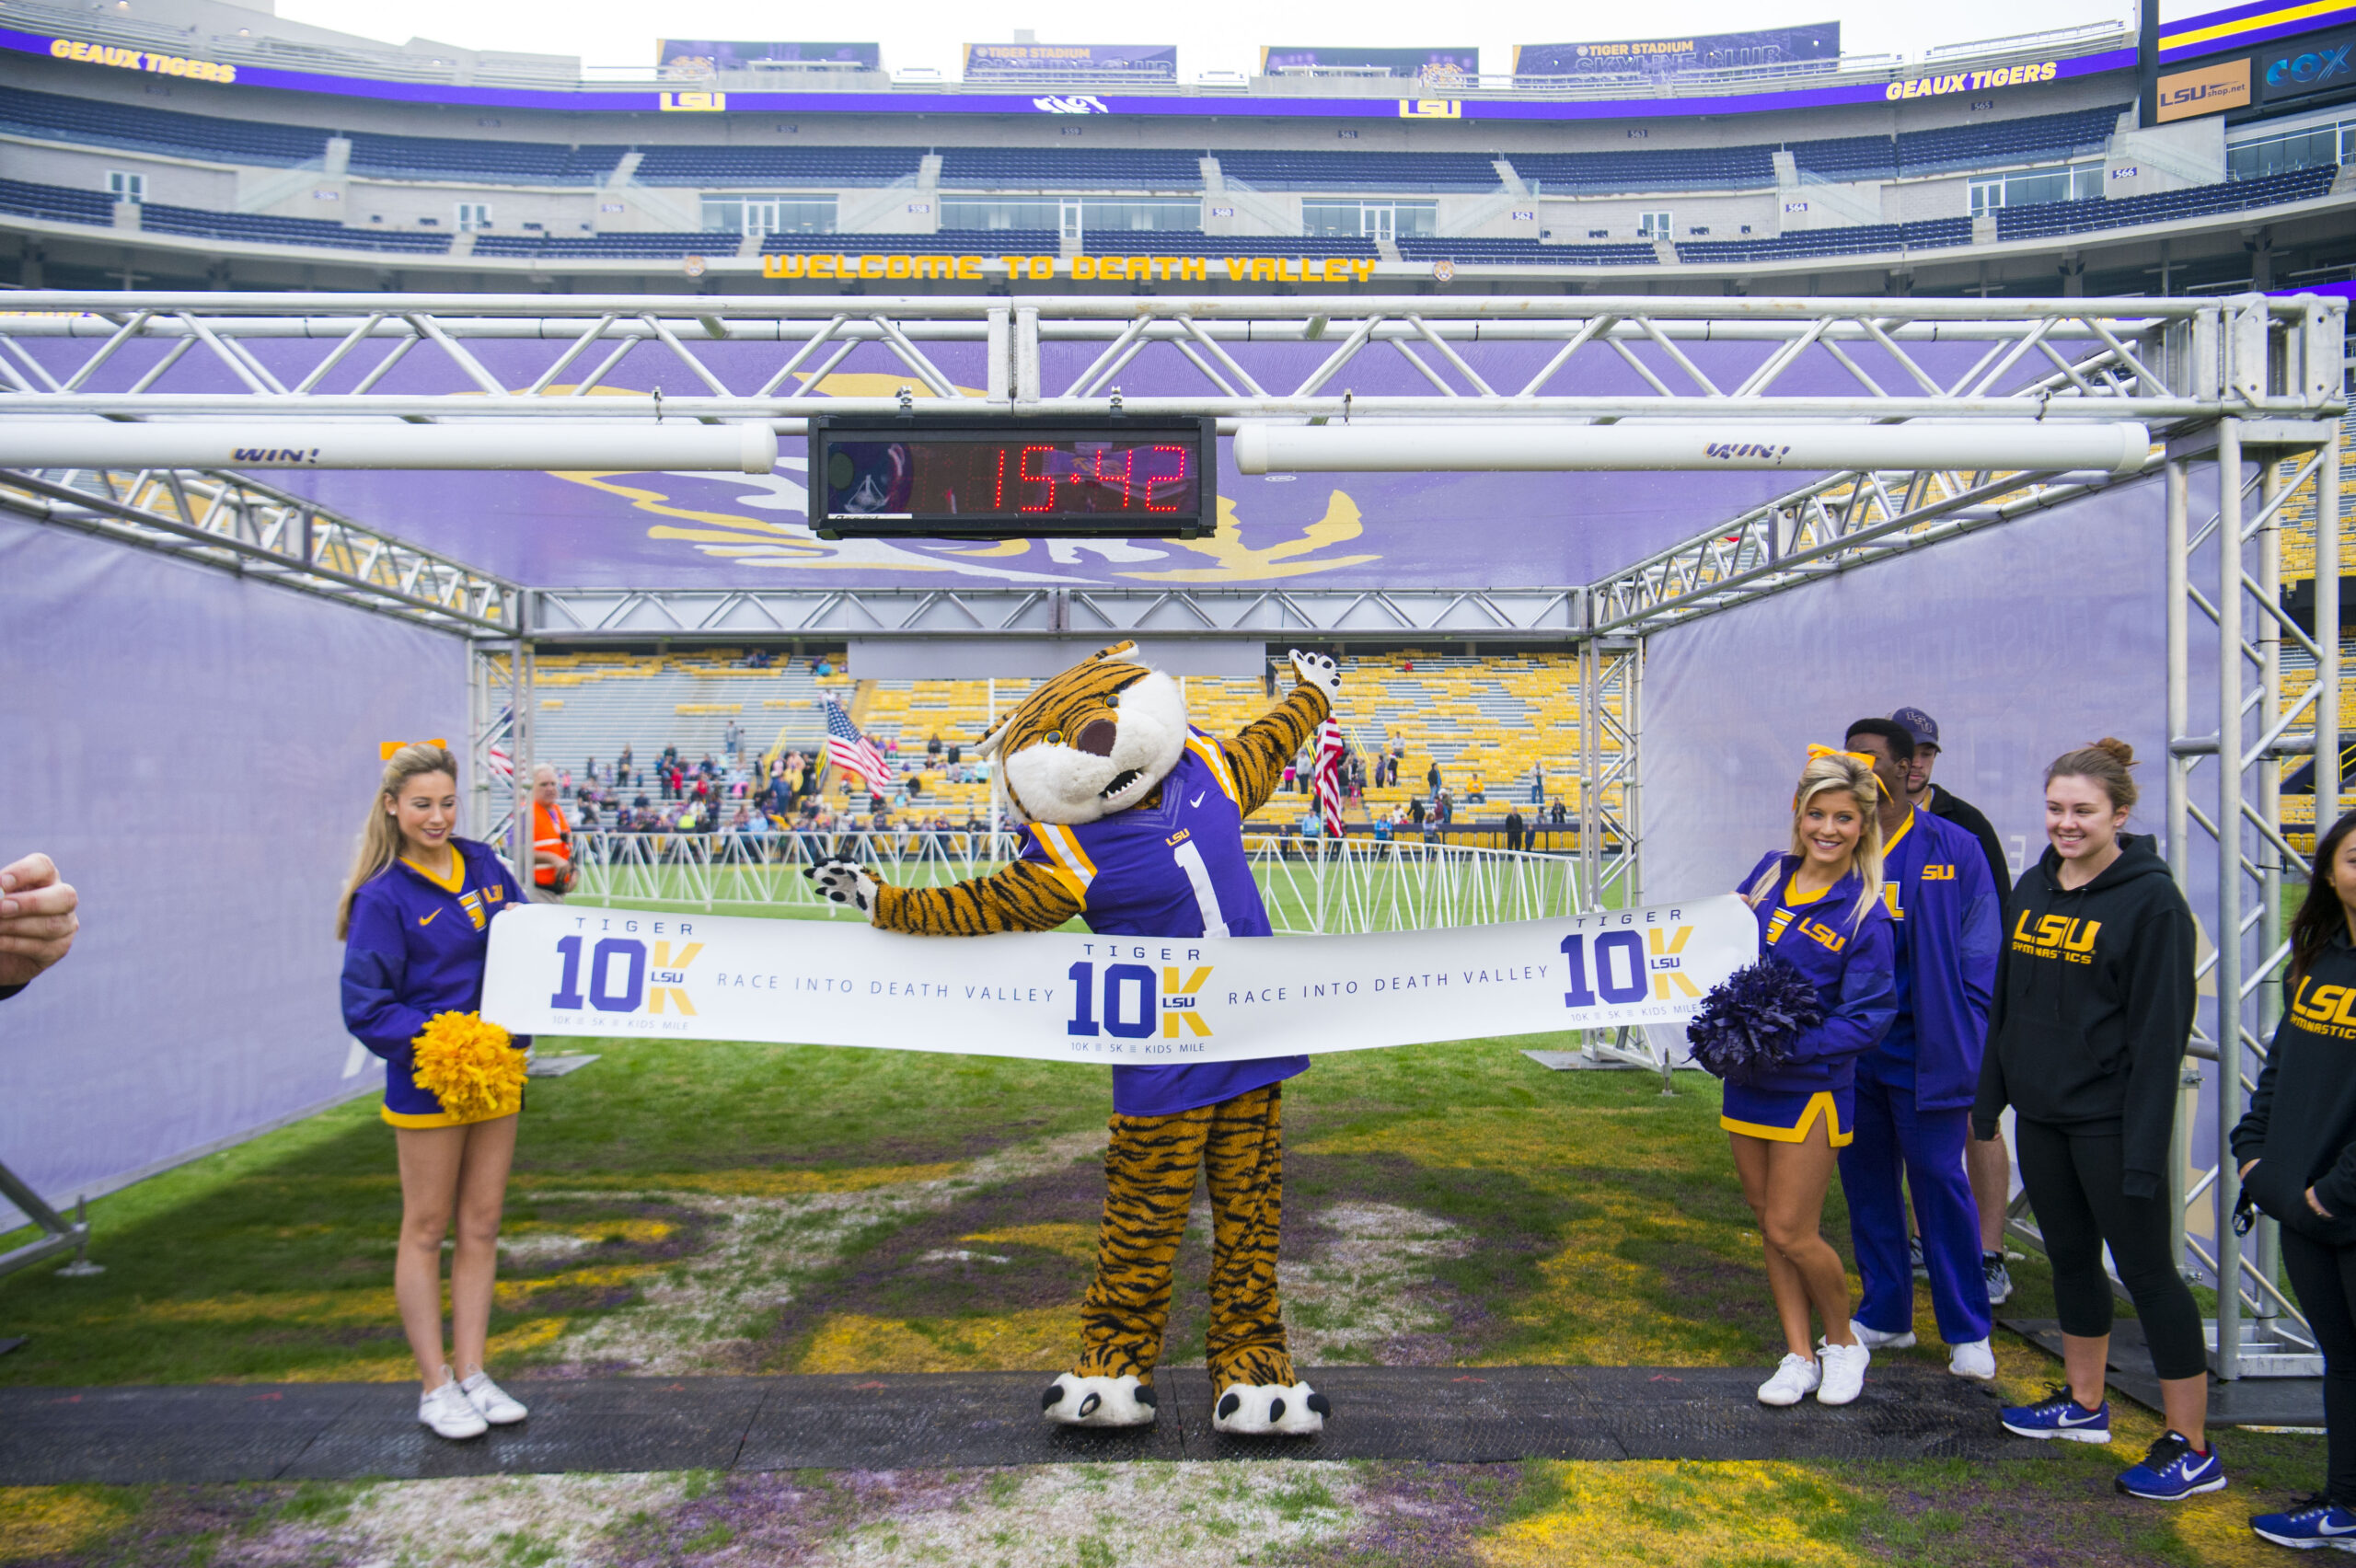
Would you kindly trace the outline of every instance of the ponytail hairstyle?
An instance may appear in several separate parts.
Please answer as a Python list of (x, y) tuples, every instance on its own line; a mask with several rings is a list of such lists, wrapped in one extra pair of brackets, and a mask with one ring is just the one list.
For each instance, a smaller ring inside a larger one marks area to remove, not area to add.
[[(1793, 801), (1791, 852), (1806, 859), (1803, 826), (1807, 806), (1817, 795), (1830, 791), (1849, 794), (1856, 803), (1862, 818), (1860, 836), (1847, 870), (1858, 875), (1862, 887), (1851, 920), (1860, 922), (1881, 898), (1883, 886), (1883, 853), (1878, 811), (1884, 791), (1869, 760), (1857, 755), (1819, 750), (1804, 767)], [(1780, 866), (1770, 864), (1743, 894), (1754, 907), (1772, 893), (1782, 872)]]
[(2138, 786), (2129, 771), (2137, 762), (2131, 744), (2108, 736), (2087, 746), (2060, 755), (2048, 767), (2044, 780), (2049, 783), (2057, 777), (2080, 777), (2094, 781), (2104, 789), (2115, 810), (2131, 812), (2140, 796)]
[(353, 866), (338, 905), (335, 934), (340, 940), (348, 938), (352, 905), (360, 888), (391, 867), (400, 852), (401, 842), (398, 825), (387, 808), (412, 778), (439, 772), (457, 780), (457, 764), (448, 749), (437, 744), (409, 744), (392, 751), (386, 761), (378, 795), (374, 799), (363, 827)]
[(2337, 933), (2347, 929), (2347, 917), (2339, 891), (2328, 879), (2342, 843), (2356, 830), (2356, 810), (2342, 815), (2319, 839), (2311, 867), (2307, 893), (2292, 918), (2289, 933), (2291, 951), (2283, 981), (2286, 997), (2295, 995), (2298, 984)]

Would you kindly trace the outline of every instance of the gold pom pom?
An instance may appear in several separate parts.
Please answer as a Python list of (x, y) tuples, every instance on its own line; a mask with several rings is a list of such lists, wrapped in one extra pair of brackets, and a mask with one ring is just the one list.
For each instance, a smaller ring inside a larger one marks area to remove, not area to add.
[(435, 1094), (445, 1112), (467, 1121), (484, 1120), (519, 1111), (526, 1070), (525, 1053), (512, 1046), (507, 1031), (469, 1012), (447, 1011), (434, 1016), (414, 1041), (413, 1077), (419, 1086)]

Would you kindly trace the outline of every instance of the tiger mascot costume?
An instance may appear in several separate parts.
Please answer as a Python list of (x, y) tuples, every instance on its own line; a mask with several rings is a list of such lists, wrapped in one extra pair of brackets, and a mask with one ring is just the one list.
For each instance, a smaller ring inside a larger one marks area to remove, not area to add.
[[(1242, 821), (1274, 793), (1287, 764), (1332, 711), (1340, 676), (1334, 659), (1291, 652), (1297, 683), (1285, 700), (1230, 741), (1219, 742), (1191, 727), (1177, 682), (1142, 663), (1126, 641), (1059, 674), (1031, 694), (979, 749), (999, 758), (1005, 787), (1029, 826), (1020, 857), (996, 874), (941, 888), (907, 889), (882, 883), (853, 861), (827, 860), (810, 872), (823, 893), (892, 932), (951, 937), (1053, 929), (1077, 915), (1096, 933), (1153, 937), (1268, 936), (1272, 930), (1243, 849)], [(1163, 1066), (1116, 1066), (1095, 1275), (1081, 1308), (1081, 1355), (1044, 1393), (1045, 1418), (1070, 1426), (1126, 1427), (1149, 1424), (1157, 1413), (1153, 1379), (1172, 1300), (1173, 1263), (1189, 1215), (1198, 1169), (1206, 1170), (1214, 1221), (1207, 1351), (1217, 1430), (1246, 1435), (1321, 1432), (1329, 1401), (1299, 1378), (1287, 1349), (1276, 1271), (1281, 1203), (1280, 1084), (1309, 1066), (1298, 1056)]]

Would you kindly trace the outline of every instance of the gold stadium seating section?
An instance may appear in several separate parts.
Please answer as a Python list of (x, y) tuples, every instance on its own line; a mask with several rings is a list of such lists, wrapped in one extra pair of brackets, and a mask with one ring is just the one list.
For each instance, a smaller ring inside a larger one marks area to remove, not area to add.
[[(987, 732), (989, 691), (986, 680), (857, 681), (843, 674), (815, 678), (807, 655), (764, 669), (744, 668), (742, 649), (711, 649), (660, 655), (598, 652), (542, 655), (535, 666), (543, 737), (560, 721), (567, 738), (539, 749), (572, 766), (575, 750), (608, 760), (627, 739), (643, 764), (672, 742), (691, 756), (717, 749), (714, 738), (730, 720), (743, 725), (754, 751), (814, 748), (824, 740), (823, 698), (840, 700), (872, 739), (898, 741), (903, 764), (922, 756), (929, 738), (968, 745)], [(1370, 756), (1395, 736), (1406, 744), (1399, 786), (1372, 790), (1354, 817), (1390, 812), (1427, 792), (1427, 769), (1437, 761), (1461, 820), (1502, 817), (1509, 803), (1530, 816), (1532, 773), (1542, 770), (1546, 796), (1576, 812), (1580, 725), (1576, 658), (1567, 651), (1471, 656), (1411, 651), (1345, 658), (1342, 717), (1350, 744)], [(1194, 721), (1212, 734), (1231, 734), (1270, 706), (1265, 686), (1258, 679), (1193, 677), (1184, 682)], [(916, 809), (962, 814), (987, 809), (987, 786), (929, 781)], [(1308, 796), (1279, 794), (1256, 819), (1272, 824), (1295, 819), (1310, 807)], [(997, 682), (998, 712), (1003, 717), (1031, 686), (1025, 679)], [(694, 700), (661, 700), (657, 690), (694, 692)], [(1486, 803), (1468, 798), (1478, 784)]]

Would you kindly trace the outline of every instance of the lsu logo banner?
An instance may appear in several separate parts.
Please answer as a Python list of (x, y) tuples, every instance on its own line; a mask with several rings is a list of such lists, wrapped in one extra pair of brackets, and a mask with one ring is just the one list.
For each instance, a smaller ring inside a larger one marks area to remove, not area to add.
[(572, 1033), (809, 1043), (1143, 1065), (1219, 1061), (1674, 1021), (1691, 1016), (1711, 987), (1756, 955), (1756, 923), (1739, 898), (1719, 895), (1682, 904), (1529, 923), (1361, 936), (1163, 939), (1052, 933), (953, 940), (906, 937), (844, 923), (530, 905), (510, 908), (492, 922), (482, 1016), (518, 1033)]

